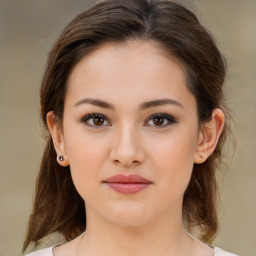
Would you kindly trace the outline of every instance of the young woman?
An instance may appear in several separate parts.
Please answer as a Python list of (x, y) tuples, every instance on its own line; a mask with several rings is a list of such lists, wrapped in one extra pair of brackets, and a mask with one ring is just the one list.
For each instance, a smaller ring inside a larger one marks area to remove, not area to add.
[[(23, 250), (33, 241), (37, 246), (43, 237), (58, 231), (68, 242), (35, 252), (29, 255), (71, 256), (86, 255), (95, 256), (136, 255), (159, 256), (222, 256), (231, 254), (210, 246), (217, 232), (216, 193), (217, 187), (215, 175), (222, 157), (222, 149), (229, 127), (226, 118), (228, 114), (223, 101), (223, 86), (225, 75), (225, 63), (212, 38), (191, 11), (176, 3), (166, 0), (108, 0), (98, 2), (77, 16), (64, 30), (50, 52), (41, 88), (41, 115), (45, 128), (49, 133), (37, 181), (34, 205)], [(197, 239), (190, 234), (197, 234)]]

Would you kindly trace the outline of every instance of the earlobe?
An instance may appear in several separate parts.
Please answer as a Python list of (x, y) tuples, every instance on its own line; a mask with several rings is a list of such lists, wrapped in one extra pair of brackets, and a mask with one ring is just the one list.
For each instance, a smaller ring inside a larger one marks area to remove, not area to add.
[(224, 126), (225, 118), (223, 111), (221, 109), (217, 108), (218, 109), (214, 109), (212, 113), (212, 117), (210, 121), (202, 124), (199, 133), (198, 138), (197, 147), (194, 159), (194, 163), (199, 164), (200, 164), (206, 161), (209, 156), (213, 153), (215, 149)]
[(57, 154), (57, 162), (62, 166), (68, 166), (69, 164), (68, 158), (66, 153), (64, 137), (63, 136), (62, 130), (60, 126), (56, 120), (56, 118), (53, 111), (49, 111), (51, 112), (48, 112), (46, 117), (47, 121), (48, 128), (49, 130), (54, 144), (55, 150)]

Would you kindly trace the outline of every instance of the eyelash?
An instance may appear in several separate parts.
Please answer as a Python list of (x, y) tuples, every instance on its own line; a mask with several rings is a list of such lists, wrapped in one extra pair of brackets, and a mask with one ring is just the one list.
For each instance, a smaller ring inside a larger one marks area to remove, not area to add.
[(159, 118), (164, 119), (164, 123), (166, 124), (160, 126), (154, 125), (156, 126), (152, 125), (148, 125), (158, 129), (160, 129), (170, 125), (173, 124), (177, 123), (177, 120), (172, 116), (168, 114), (162, 113), (152, 114), (147, 120), (146, 123), (150, 121), (151, 120), (153, 121), (154, 118)]
[[(95, 128), (98, 129), (104, 126), (111, 126), (111, 124), (104, 125), (105, 121), (106, 122), (110, 123), (108, 118), (106, 116), (99, 113), (94, 113), (84, 116), (81, 120), (81, 122), (85, 124), (87, 126), (91, 128)], [(148, 126), (152, 126), (153, 128), (160, 129), (175, 123), (177, 123), (177, 120), (172, 116), (168, 114), (162, 113), (156, 113), (158, 114), (154, 114), (149, 117), (146, 122), (147, 123), (155, 118), (160, 118), (164, 119), (164, 125), (156, 126), (158, 125), (145, 125)], [(89, 122), (87, 121), (92, 120), (95, 118), (99, 118), (103, 119), (103, 125), (98, 126), (94, 124), (95, 125), (87, 123)]]
[[(108, 122), (109, 122), (107, 117), (106, 116), (99, 113), (91, 113), (93, 114), (89, 114), (85, 116), (81, 119), (81, 122), (85, 124), (85, 125), (89, 127), (98, 129), (102, 127), (102, 124), (101, 126), (99, 126), (97, 127), (96, 125), (88, 124), (88, 122), (91, 118), (92, 121), (94, 118), (100, 118), (104, 120), (104, 124), (106, 120)], [(108, 125), (107, 126), (111, 126), (112, 125)], [(106, 126), (106, 125), (103, 125), (104, 126)]]

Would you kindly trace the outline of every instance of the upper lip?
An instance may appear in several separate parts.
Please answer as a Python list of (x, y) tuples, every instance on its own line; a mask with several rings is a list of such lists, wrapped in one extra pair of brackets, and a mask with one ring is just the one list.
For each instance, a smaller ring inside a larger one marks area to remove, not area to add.
[(133, 183), (141, 183), (148, 184), (152, 183), (151, 181), (144, 178), (138, 175), (133, 174), (131, 175), (126, 175), (121, 174), (113, 176), (103, 181), (106, 183), (128, 183), (126, 184)]

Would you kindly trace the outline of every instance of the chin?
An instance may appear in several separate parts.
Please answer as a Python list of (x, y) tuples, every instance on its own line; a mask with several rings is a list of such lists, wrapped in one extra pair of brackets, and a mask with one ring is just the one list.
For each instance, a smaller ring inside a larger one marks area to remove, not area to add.
[(146, 211), (145, 208), (134, 207), (130, 207), (126, 206), (126, 207), (119, 208), (117, 209), (112, 213), (110, 218), (111, 222), (117, 225), (124, 227), (140, 227), (145, 225), (150, 221), (151, 217), (147, 214), (145, 214), (150, 212), (148, 211)]

